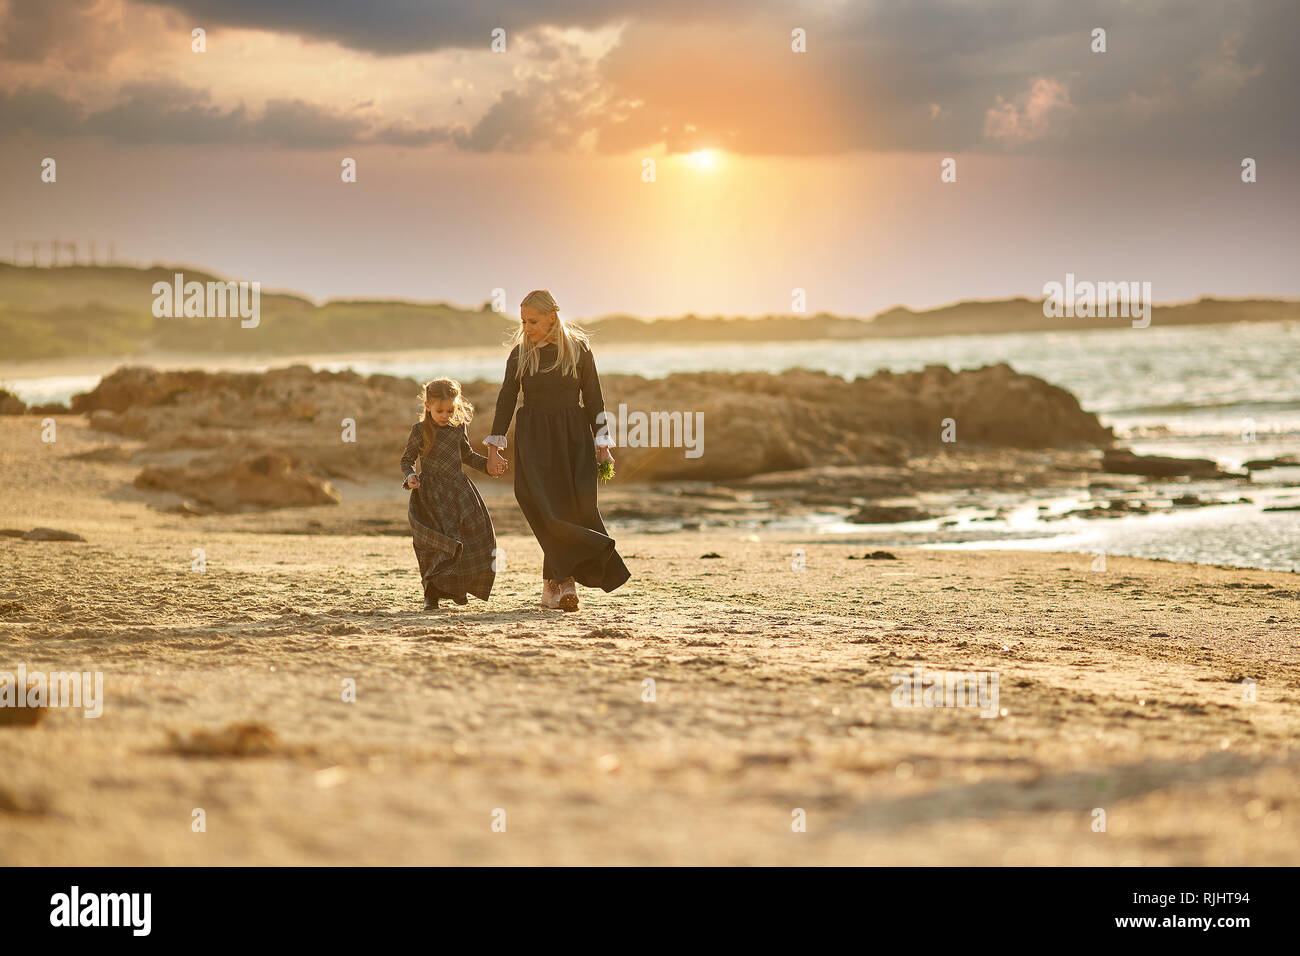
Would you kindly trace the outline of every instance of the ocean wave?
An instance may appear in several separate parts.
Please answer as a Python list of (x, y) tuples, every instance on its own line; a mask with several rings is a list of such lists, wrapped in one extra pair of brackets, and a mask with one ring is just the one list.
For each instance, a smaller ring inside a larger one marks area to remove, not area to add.
[(1189, 401), (1106, 409), (1104, 414), (1109, 416), (1207, 412), (1234, 410), (1270, 411), (1275, 412), (1300, 412), (1300, 395), (1293, 399), (1248, 400), (1209, 402)]

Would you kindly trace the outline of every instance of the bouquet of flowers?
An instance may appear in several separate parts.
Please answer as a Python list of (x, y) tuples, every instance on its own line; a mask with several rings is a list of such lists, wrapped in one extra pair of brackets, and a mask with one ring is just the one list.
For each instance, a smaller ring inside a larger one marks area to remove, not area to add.
[(599, 463), (597, 468), (599, 480), (607, 482), (615, 477), (615, 471), (613, 463), (609, 461), (604, 461)]

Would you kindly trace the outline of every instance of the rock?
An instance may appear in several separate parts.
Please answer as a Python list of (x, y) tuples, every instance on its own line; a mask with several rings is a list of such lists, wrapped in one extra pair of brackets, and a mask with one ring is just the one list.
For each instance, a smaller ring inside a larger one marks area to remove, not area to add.
[(723, 556), (716, 552), (710, 552), (700, 556), (700, 559), (718, 559)]
[[(914, 455), (951, 453), (955, 446), (940, 440), (943, 419), (955, 418), (958, 448), (1072, 449), (1110, 446), (1114, 435), (1067, 392), (1003, 364), (954, 372), (941, 365), (906, 374), (881, 373), (852, 381), (828, 374), (796, 369), (781, 374), (712, 372), (680, 373), (654, 380), (635, 375), (604, 375), (601, 383), (608, 412), (625, 417), (615, 429), (618, 481), (725, 481), (784, 471), (842, 467), (903, 467)], [(171, 371), (126, 366), (105, 377), (92, 391), (73, 397), (72, 410), (89, 414), (91, 428), (145, 441), (144, 453), (207, 449), (233, 458), (259, 450), (287, 455), (305, 472), (323, 478), (367, 479), (393, 474), (406, 434), (419, 415), (418, 382), (393, 376), (319, 371), (301, 365), (258, 373)], [(490, 427), (500, 381), (463, 382), (466, 398), (479, 409), (469, 426), (470, 445), (479, 452)], [(340, 440), (343, 420), (355, 422), (355, 441)], [(694, 426), (687, 443), (687, 421)]]
[(895, 555), (887, 551), (880, 550), (872, 552), (866, 553), (860, 556), (854, 555), (848, 555), (849, 559), (874, 560), (898, 560)]
[(1287, 467), (1300, 466), (1300, 458), (1293, 456), (1285, 456), (1271, 459), (1261, 459), (1246, 461), (1243, 466), (1247, 471), (1261, 470), (1265, 470), (1277, 467)]
[(864, 524), (879, 524), (909, 522), (929, 519), (936, 516), (932, 513), (910, 506), (893, 506), (867, 505), (860, 508), (858, 512), (848, 517), (848, 522)]
[[(1148, 513), (1151, 509), (1149, 503), (1142, 501), (1129, 501), (1120, 499), (1110, 501), (1107, 505), (1105, 509), (1111, 512), (1126, 513)], [(1187, 496), (1194, 499), (1195, 496)]]
[(0, 537), (21, 538), (28, 532), (22, 529), (0, 529)]
[[(0, 706), (0, 726), (15, 727), (34, 727), (45, 715), (48, 707), (42, 706), (26, 706), (20, 707)], [(4, 808), (1, 804), (0, 809)]]
[(133, 406), (148, 406), (174, 401), (177, 394), (202, 386), (211, 378), (210, 373), (199, 371), (160, 372), (150, 367), (122, 367), (105, 377), (90, 392), (74, 395), (71, 401), (71, 410), (76, 413), (89, 412), (100, 409), (121, 412)]
[[(30, 692), (39, 685), (33, 677), (26, 678), (26, 687), (18, 688), (16, 677), (9, 673), (0, 685), (0, 699), (12, 699), (12, 704), (0, 705), (0, 726), (33, 727), (46, 715), (48, 707), (43, 704), (36, 706), (27, 706), (26, 702), (31, 699)], [(16, 706), (17, 696), (22, 693), (24, 706)]]
[(74, 454), (68, 457), (76, 460), (98, 462), (124, 462), (130, 460), (133, 454), (132, 449), (122, 445), (105, 444), (96, 446), (85, 451)]
[(117, 413), (106, 409), (95, 409), (89, 413), (88, 422), (91, 429), (110, 432), (119, 432)]
[(1134, 502), (1119, 499), (1111, 501), (1104, 505), (1098, 504), (1086, 509), (1078, 509), (1053, 517), (1049, 520), (1060, 520), (1067, 517), (1074, 517), (1087, 519), (1096, 518), (1110, 518), (1119, 517), (1126, 514), (1147, 514), (1153, 510), (1148, 503), (1141, 501)]
[(232, 462), (223, 457), (211, 458), (182, 467), (150, 467), (143, 470), (134, 481), (136, 487), (146, 490), (173, 492), (212, 510), (229, 513), (249, 509), (271, 509), (285, 507), (300, 507), (338, 503), (342, 500), (332, 485), (299, 469), (291, 458), (282, 454), (270, 453), (245, 456)]
[(217, 731), (198, 730), (185, 733), (168, 730), (170, 752), (185, 756), (222, 756), (235, 757), (264, 756), (281, 752), (282, 748), (273, 730), (256, 722), (230, 723)]
[(13, 394), (5, 389), (0, 389), (0, 415), (19, 415), (24, 414), (27, 410), (26, 404)]
[(1105, 472), (1163, 478), (1186, 476), (1190, 477), (1209, 478), (1228, 477), (1212, 459), (1186, 459), (1158, 456), (1139, 456), (1126, 449), (1107, 449), (1103, 456), (1102, 467)]
[(79, 535), (74, 533), (43, 527), (37, 527), (22, 535), (22, 540), (35, 541), (67, 541), (84, 542), (86, 539)]

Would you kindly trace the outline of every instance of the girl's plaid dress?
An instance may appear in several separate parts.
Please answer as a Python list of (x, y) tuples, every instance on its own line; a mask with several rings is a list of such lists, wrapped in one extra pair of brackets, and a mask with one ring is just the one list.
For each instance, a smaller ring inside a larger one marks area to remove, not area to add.
[(403, 480), (416, 472), (415, 463), (419, 462), (420, 486), (410, 492), (408, 516), (426, 600), (447, 598), (460, 605), (467, 603), (467, 593), (487, 601), (494, 582), (494, 553), (496, 546), (493, 524), (480, 494), (461, 468), (465, 463), (486, 474), (488, 458), (472, 451), (464, 425), (436, 426), (432, 447), (421, 457), (422, 423), (413, 425), (401, 461)]

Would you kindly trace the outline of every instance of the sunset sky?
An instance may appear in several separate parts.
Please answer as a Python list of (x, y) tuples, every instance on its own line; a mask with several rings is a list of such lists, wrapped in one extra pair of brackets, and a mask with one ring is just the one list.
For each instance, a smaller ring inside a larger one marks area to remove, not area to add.
[[(792, 288), (807, 290), (807, 309), (865, 316), (900, 303), (921, 309), (960, 299), (1032, 295), (1070, 271), (1085, 279), (1150, 281), (1157, 302), (1212, 295), (1300, 295), (1297, 230), (1300, 207), (1300, 5), (1294, 0), (1099, 2), (1072, 0), (862, 0), (609, 0), (423, 2), (404, 0), (0, 0), (0, 256), (8, 260), (15, 239), (93, 239), (129, 263), (184, 263), (314, 297), (399, 297), (479, 305), (501, 286), (511, 309), (530, 288), (549, 288), (566, 316), (790, 313)], [(957, 183), (940, 182), (942, 158), (957, 159)], [(1258, 161), (1258, 183), (1241, 182), (1242, 158)], [(343, 158), (357, 160), (358, 183), (340, 182)], [(58, 182), (41, 183), (42, 158), (56, 159)], [(1106, 53), (1090, 51), (1095, 27), (1106, 29)], [(193, 28), (206, 30), (206, 52), (191, 51)], [(793, 30), (806, 31), (806, 53), (791, 51)], [(657, 161), (656, 182), (641, 181), (646, 157)], [(493, 29), (504, 29), (506, 52), (492, 52)]]

